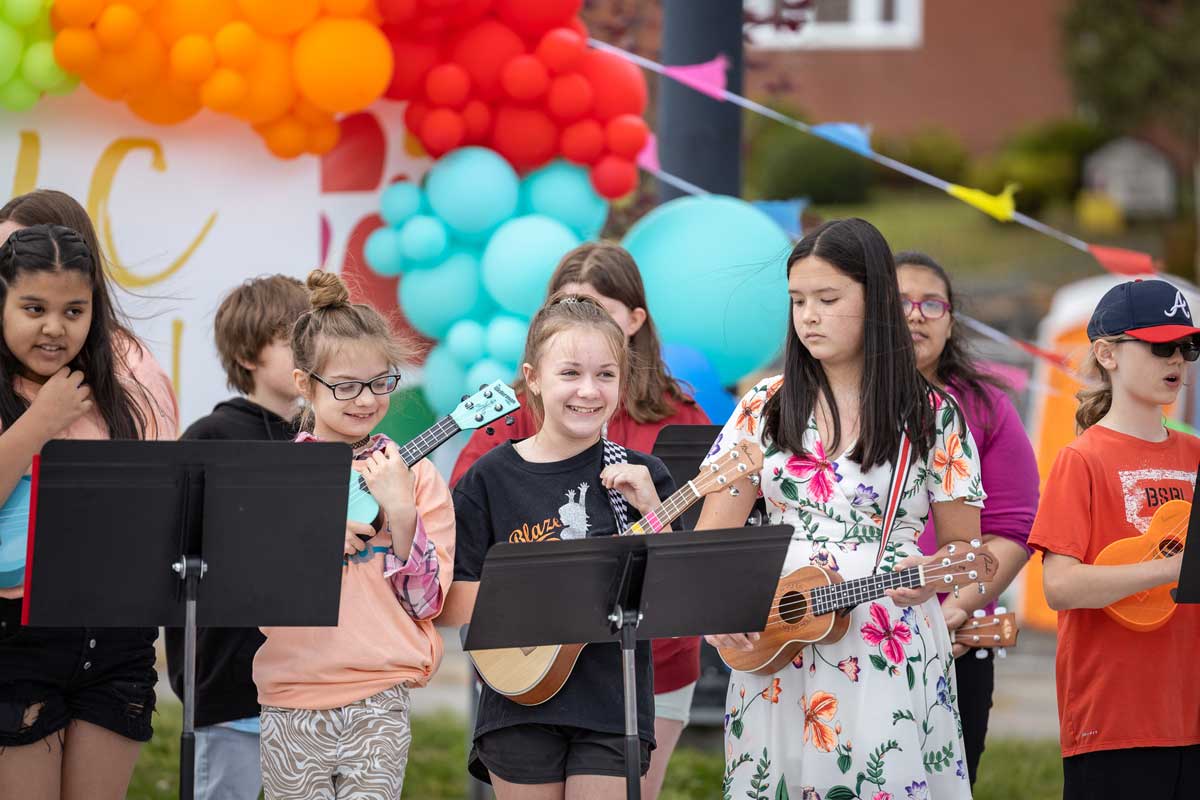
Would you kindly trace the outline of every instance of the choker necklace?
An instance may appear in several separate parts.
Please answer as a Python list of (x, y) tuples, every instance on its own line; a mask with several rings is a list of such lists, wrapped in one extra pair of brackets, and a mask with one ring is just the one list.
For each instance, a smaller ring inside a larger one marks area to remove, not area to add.
[(372, 437), (369, 433), (367, 436), (360, 440), (356, 442), (350, 444), (352, 450), (357, 450), (362, 447), (369, 443)]

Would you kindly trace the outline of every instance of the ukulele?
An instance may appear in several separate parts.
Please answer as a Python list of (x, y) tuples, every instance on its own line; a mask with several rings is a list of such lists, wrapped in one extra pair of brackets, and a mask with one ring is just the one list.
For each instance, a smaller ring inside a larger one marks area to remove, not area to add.
[(31, 476), (22, 476), (7, 500), (0, 509), (0, 588), (12, 588), (23, 583), (26, 555), (26, 544), (29, 522), (31, 483)]
[[(1137, 563), (1174, 556), (1183, 551), (1186, 541), (1192, 503), (1181, 500), (1170, 500), (1155, 512), (1146, 533), (1117, 540), (1101, 550), (1093, 563), (1099, 565), (1117, 565)], [(1178, 607), (1169, 593), (1178, 584), (1174, 582), (1134, 593), (1105, 607), (1104, 611), (1118, 623), (1136, 632), (1154, 631), (1167, 623)]]
[[(567, 681), (585, 644), (569, 644), (467, 651), (481, 678), (496, 692), (519, 704), (529, 706), (541, 704), (555, 696)], [(618, 535), (634, 535), (654, 533), (669, 529), (670, 524), (702, 497), (727, 487), (732, 495), (739, 494), (738, 488), (728, 484), (746, 476), (754, 486), (758, 484), (758, 473), (762, 467), (762, 454), (759, 446), (743, 440), (731, 450), (703, 469), (680, 489)]]
[(790, 573), (780, 581), (766, 626), (751, 651), (734, 648), (718, 648), (720, 657), (730, 669), (764, 675), (773, 674), (790, 663), (804, 646), (815, 643), (832, 644), (845, 636), (850, 624), (849, 610), (860, 604), (883, 597), (887, 589), (914, 588), (936, 583), (955, 591), (969, 583), (978, 583), (981, 592), (997, 571), (998, 564), (993, 554), (977, 539), (970, 542), (951, 542), (935, 553), (930, 563), (897, 571), (879, 573), (847, 581), (839, 573), (816, 565), (804, 566)]
[(959, 644), (976, 650), (975, 658), (986, 658), (987, 649), (995, 649), (997, 657), (1006, 657), (1006, 648), (1015, 646), (1018, 633), (1015, 614), (1007, 612), (1005, 608), (998, 606), (994, 614), (988, 616), (981, 608), (975, 611), (973, 617), (952, 633), (952, 644)]
[[(500, 380), (489, 385), (485, 384), (474, 395), (464, 396), (456, 409), (400, 448), (399, 453), (407, 467), (411, 467), (461, 431), (476, 429), (507, 415), (520, 407), (513, 390)], [(352, 467), (349, 478), (347, 519), (371, 525), (376, 533), (382, 530), (384, 522), (382, 510), (372, 495), (362, 475)], [(514, 424), (510, 417), (506, 424)], [(372, 538), (360, 535), (364, 539)]]

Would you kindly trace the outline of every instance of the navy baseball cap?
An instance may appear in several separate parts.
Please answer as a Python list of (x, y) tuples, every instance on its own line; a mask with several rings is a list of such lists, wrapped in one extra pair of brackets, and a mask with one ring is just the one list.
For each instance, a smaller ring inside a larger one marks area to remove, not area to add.
[(1104, 294), (1092, 315), (1087, 328), (1089, 340), (1124, 334), (1151, 343), (1171, 342), (1200, 332), (1200, 328), (1194, 326), (1189, 306), (1181, 291), (1168, 282), (1160, 280), (1133, 280), (1114, 287)]

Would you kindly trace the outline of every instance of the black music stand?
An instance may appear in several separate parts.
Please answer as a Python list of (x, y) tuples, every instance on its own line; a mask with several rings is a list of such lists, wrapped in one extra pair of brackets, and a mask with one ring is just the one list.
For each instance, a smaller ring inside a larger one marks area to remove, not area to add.
[[(478, 593), (464, 649), (475, 650), (559, 644), (617, 642), (621, 644), (625, 705), (625, 748), (627, 799), (640, 800), (635, 661), (635, 640), (764, 630), (793, 530), (792, 526), (773, 526), (635, 536), (604, 536), (578, 540), (493, 545), (485, 559)], [(744, 591), (735, 602), (715, 588), (726, 584), (734, 574)], [(539, 615), (519, 615), (508, 612), (513, 608), (538, 608)]]
[[(1170, 594), (1177, 604), (1200, 604), (1200, 517), (1197, 513), (1195, 501), (1193, 503), (1189, 519), (1188, 530), (1178, 584), (1175, 589), (1170, 590)], [(1200, 483), (1200, 468), (1196, 479)]]
[(329, 626), (337, 625), (351, 452), (346, 444), (206, 441), (161, 442), (50, 441), (35, 462), (31, 506), (30, 560), (27, 565), (23, 614), (24, 624), (66, 627), (185, 627), (184, 710), (180, 757), (180, 798), (192, 800), (194, 788), (194, 714), (196, 627)]

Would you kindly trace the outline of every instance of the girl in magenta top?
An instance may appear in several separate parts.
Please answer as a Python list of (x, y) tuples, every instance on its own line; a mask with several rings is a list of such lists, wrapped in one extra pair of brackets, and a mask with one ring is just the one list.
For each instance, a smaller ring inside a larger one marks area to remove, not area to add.
[[(943, 595), (943, 612), (951, 632), (962, 626), (976, 609), (993, 612), (995, 599), (1019, 573), (1031, 551), (1027, 543), (1037, 507), (1039, 480), (1034, 452), (1012, 401), (997, 382), (977, 367), (954, 317), (953, 294), (947, 274), (933, 259), (923, 253), (906, 252), (895, 255), (903, 310), (913, 336), (917, 366), (927, 380), (945, 389), (959, 401), (977, 446), (986, 498), (979, 527), (987, 544), (1001, 565), (986, 593), (961, 592), (958, 597)], [(991, 650), (981, 650), (982, 659), (967, 655), (965, 646), (954, 645), (958, 698), (969, 776), (973, 785), (984, 746), (994, 682), (994, 664)], [(938, 548), (932, 517), (918, 543), (923, 551), (930, 554)]]

